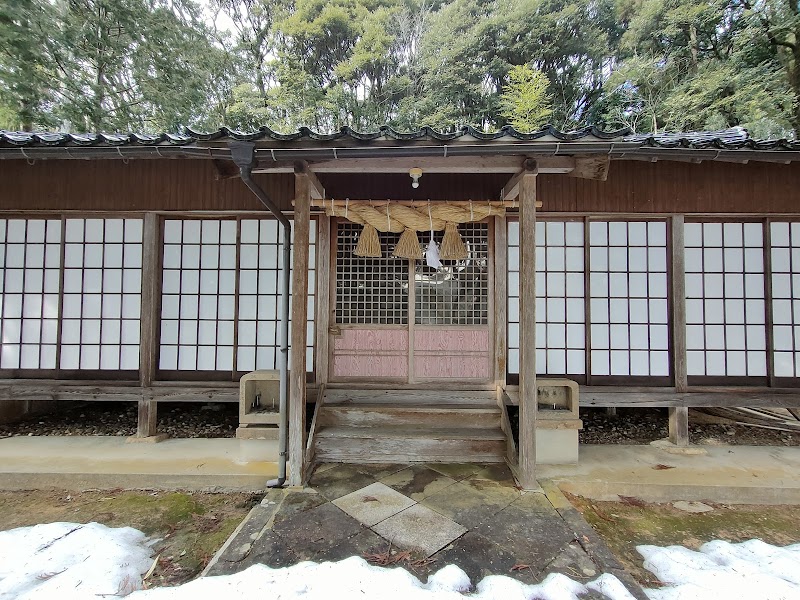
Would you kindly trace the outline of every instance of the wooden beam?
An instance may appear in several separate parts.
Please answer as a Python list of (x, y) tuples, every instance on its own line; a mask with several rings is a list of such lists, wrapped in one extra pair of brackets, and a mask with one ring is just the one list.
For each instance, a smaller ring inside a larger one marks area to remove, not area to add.
[(672, 317), (671, 321), (672, 347), (672, 367), (674, 384), (677, 391), (682, 392), (688, 388), (687, 371), (686, 320), (685, 260), (684, 225), (684, 215), (674, 215), (670, 221), (671, 279), (671, 307)]
[[(159, 216), (154, 213), (147, 213), (144, 218), (143, 234), (142, 285), (140, 331), (140, 384), (143, 389), (151, 386), (157, 369), (160, 316), (161, 266), (161, 254), (162, 248)], [(146, 398), (139, 399), (137, 437), (149, 437), (157, 434), (157, 404)]]
[[(519, 156), (481, 156), (469, 157), (458, 156), (454, 157), (429, 157), (419, 158), (407, 157), (328, 160), (308, 163), (315, 173), (407, 173), (412, 168), (422, 168), (425, 173), (514, 173), (520, 170), (524, 158)], [(292, 165), (264, 161), (255, 168), (253, 172), (293, 172)]]
[(668, 409), (669, 413), (669, 441), (677, 446), (684, 447), (689, 446), (688, 411), (688, 407), (672, 407)]
[[(526, 157), (518, 156), (457, 156), (453, 157), (432, 157), (416, 158), (410, 157), (350, 159), (328, 160), (308, 163), (310, 168), (316, 173), (357, 173), (361, 174), (384, 173), (407, 173), (412, 168), (422, 168), (424, 174), (450, 173), (501, 173), (514, 174), (521, 170)], [(575, 167), (575, 159), (569, 156), (547, 157), (533, 157), (539, 165), (539, 173), (562, 174), (571, 172)], [(263, 160), (253, 169), (253, 173), (294, 173), (294, 164), (285, 161), (279, 162)]]
[(534, 489), (537, 485), (535, 474), (536, 458), (537, 389), (536, 382), (536, 286), (536, 241), (535, 237), (536, 225), (536, 164), (526, 166), (526, 171), (518, 180), (520, 205), (519, 212), (520, 244), (520, 366), (519, 374), (520, 386), (519, 431), (519, 483), (523, 489)]
[(607, 180), (610, 163), (610, 159), (608, 155), (595, 156), (579, 158), (575, 158), (575, 168), (567, 174), (572, 177), (580, 178), (603, 181)]
[(493, 325), (494, 331), (494, 377), (496, 385), (500, 388), (504, 387), (506, 382), (508, 333), (507, 328), (507, 309), (508, 305), (507, 284), (508, 275), (507, 254), (507, 221), (505, 217), (494, 217), (494, 242), (493, 246), (494, 256), (494, 307), (494, 321)]
[(331, 225), (331, 218), (324, 214), (317, 217), (316, 260), (316, 277), (315, 288), (317, 292), (315, 296), (315, 381), (319, 387), (327, 383), (329, 375), (329, 328), (331, 312), (330, 307), (330, 287)]
[[(295, 162), (294, 170), (295, 174), (302, 174), (306, 176), (308, 183), (308, 189), (311, 199), (320, 199), (325, 198), (325, 191), (324, 187), (319, 180), (314, 172), (310, 168), (308, 163), (304, 161)], [(296, 190), (295, 195), (299, 197), (297, 190)]]
[(292, 288), (292, 299), (290, 341), (289, 416), (289, 485), (298, 486), (304, 484), (305, 472), (306, 364), (306, 328), (308, 301), (308, 278), (309, 256), (311, 183), (307, 172), (295, 174), (295, 195)]
[(503, 187), (500, 191), (500, 202), (508, 202), (520, 197), (520, 184), (525, 176), (537, 173), (539, 173), (537, 163), (534, 159), (526, 159), (522, 166), (522, 170), (511, 178)]

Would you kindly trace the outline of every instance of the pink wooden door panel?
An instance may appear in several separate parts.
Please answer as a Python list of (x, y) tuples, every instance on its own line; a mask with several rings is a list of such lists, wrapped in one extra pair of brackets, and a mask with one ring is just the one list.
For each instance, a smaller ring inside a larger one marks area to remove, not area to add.
[(485, 329), (414, 329), (414, 377), (421, 379), (489, 379), (489, 330)]
[(408, 375), (409, 336), (407, 330), (397, 329), (349, 329), (342, 329), (341, 334), (333, 337), (333, 353), (332, 376), (338, 378), (359, 377), (386, 378), (400, 378), (407, 379)]

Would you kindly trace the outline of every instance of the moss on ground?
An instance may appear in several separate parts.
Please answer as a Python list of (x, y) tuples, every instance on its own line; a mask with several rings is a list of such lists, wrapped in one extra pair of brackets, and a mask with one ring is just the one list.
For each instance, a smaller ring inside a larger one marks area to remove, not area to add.
[(154, 556), (158, 556), (158, 565), (150, 579), (151, 585), (176, 585), (191, 579), (201, 571), (261, 496), (246, 493), (226, 494), (192, 493), (188, 492), (106, 491), (70, 492), (49, 490), (45, 491), (0, 492), (0, 530), (58, 521), (86, 523), (94, 521), (113, 527), (131, 526), (158, 540), (153, 546)]
[(677, 509), (671, 504), (647, 503), (634, 498), (625, 498), (620, 502), (595, 501), (580, 497), (568, 495), (569, 499), (604, 540), (627, 570), (633, 574), (642, 585), (656, 588), (660, 583), (642, 567), (642, 558), (636, 550), (636, 546), (648, 544), (661, 546), (680, 545), (696, 550), (703, 544), (715, 539), (736, 542), (757, 538), (769, 543), (781, 546), (800, 542), (800, 512), (797, 507), (754, 505), (727, 505), (706, 503), (715, 510), (703, 513), (689, 513)]

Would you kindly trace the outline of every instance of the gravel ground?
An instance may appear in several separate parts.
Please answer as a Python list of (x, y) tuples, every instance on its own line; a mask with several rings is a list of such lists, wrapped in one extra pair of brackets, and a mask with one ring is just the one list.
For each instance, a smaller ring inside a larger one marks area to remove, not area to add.
[[(130, 436), (136, 434), (137, 406), (132, 403), (108, 402), (94, 402), (72, 405), (59, 412), (37, 416), (21, 422), (0, 426), (0, 436), (97, 435)], [(580, 433), (580, 442), (586, 444), (645, 444), (668, 437), (667, 409), (645, 408), (619, 408), (616, 416), (609, 416), (605, 409), (581, 409), (584, 428)], [(158, 431), (177, 438), (211, 438), (234, 437), (238, 422), (238, 405), (231, 403), (164, 403), (158, 405)], [(730, 444), (738, 445), (800, 446), (800, 433), (790, 433), (749, 426), (721, 423), (716, 419), (690, 411), (690, 439), (693, 444), (708, 445)], [(516, 407), (510, 407), (509, 413), (513, 426), (517, 427)]]
[[(137, 422), (137, 407), (134, 403), (111, 402), (93, 402), (79, 404), (58, 412), (36, 416), (31, 419), (8, 425), (0, 425), (0, 437), (13, 435), (22, 436), (49, 436), (53, 435), (72, 436), (88, 435), (131, 436), (136, 434)], [(158, 403), (158, 431), (177, 438), (210, 438), (235, 437), (235, 431), (238, 425), (238, 403)]]
[[(653, 441), (668, 437), (668, 409), (646, 408), (619, 408), (616, 416), (608, 415), (605, 409), (581, 409), (581, 416), (585, 429), (579, 433), (580, 442), (587, 444), (648, 444)], [(739, 445), (795, 446), (800, 446), (800, 433), (790, 433), (759, 427), (719, 423), (720, 420), (690, 410), (689, 417), (690, 442), (699, 445), (718, 445), (722, 444)]]

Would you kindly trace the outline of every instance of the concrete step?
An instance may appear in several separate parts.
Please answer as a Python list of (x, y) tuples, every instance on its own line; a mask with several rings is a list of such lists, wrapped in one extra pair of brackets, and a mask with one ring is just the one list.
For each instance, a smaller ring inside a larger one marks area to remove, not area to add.
[(359, 427), (394, 426), (415, 426), (422, 429), (455, 427), (460, 428), (489, 429), (500, 427), (501, 414), (498, 406), (468, 406), (460, 405), (432, 406), (405, 404), (401, 406), (389, 406), (382, 404), (372, 404), (361, 403), (354, 405), (322, 405), (318, 419), (319, 426), (334, 427), (338, 426)]

